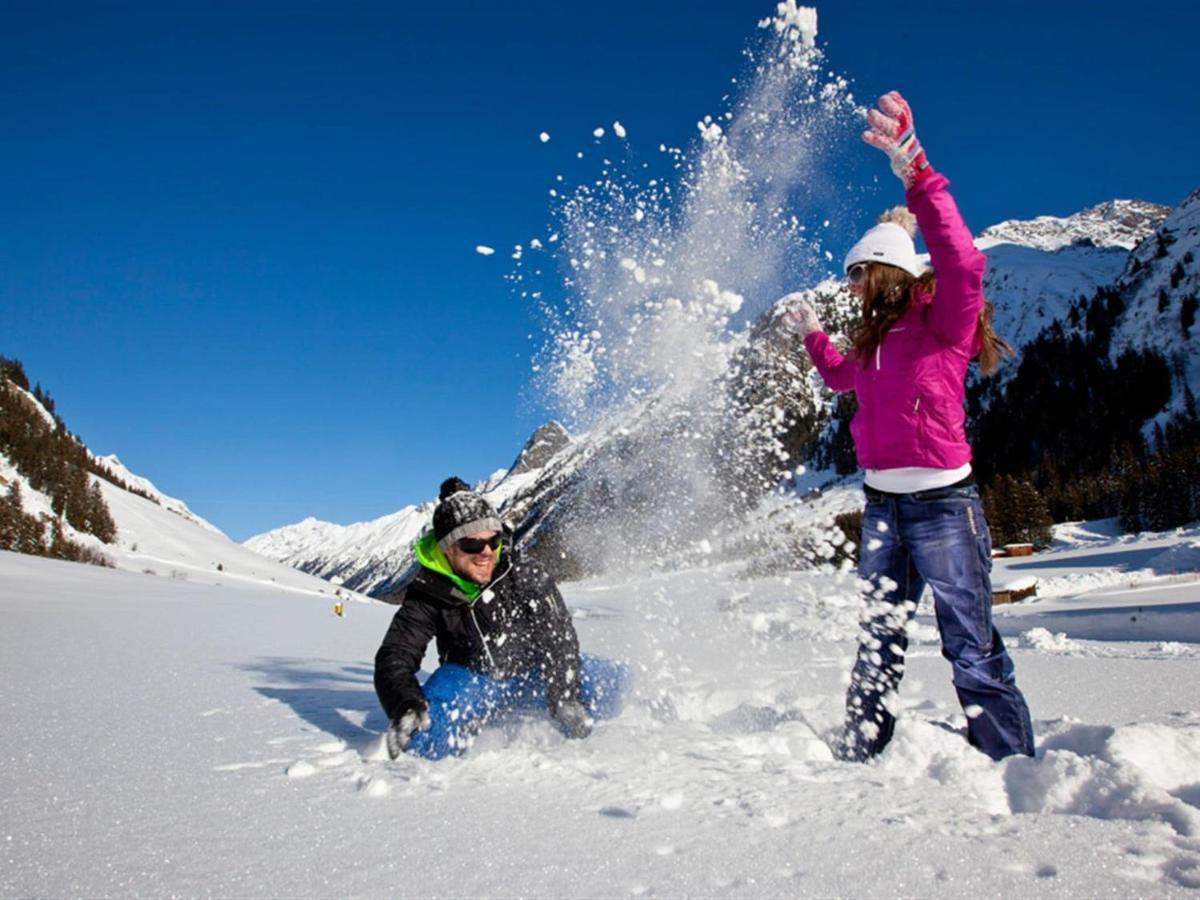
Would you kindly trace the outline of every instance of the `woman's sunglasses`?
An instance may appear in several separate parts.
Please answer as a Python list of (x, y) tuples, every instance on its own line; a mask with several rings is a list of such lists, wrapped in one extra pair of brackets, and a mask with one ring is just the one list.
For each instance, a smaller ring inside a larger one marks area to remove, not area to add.
[(456, 541), (456, 545), (461, 552), (473, 555), (482, 553), (485, 547), (491, 548), (494, 552), (501, 547), (503, 537), (501, 533), (497, 533), (490, 538), (485, 539), (466, 537), (461, 538)]
[(867, 263), (860, 262), (850, 266), (846, 273), (849, 284), (858, 284), (865, 280), (867, 272)]

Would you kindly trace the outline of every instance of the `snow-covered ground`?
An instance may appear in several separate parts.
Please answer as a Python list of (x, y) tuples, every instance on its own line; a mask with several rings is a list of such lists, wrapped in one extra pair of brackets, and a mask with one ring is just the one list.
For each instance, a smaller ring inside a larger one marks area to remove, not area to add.
[[(839, 722), (858, 612), (854, 579), (828, 571), (747, 580), (731, 565), (657, 576), (632, 574), (564, 586), (585, 650), (629, 660), (639, 677), (625, 712), (582, 742), (567, 742), (544, 720), (513, 720), (484, 731), (467, 757), (434, 763), (407, 758), (391, 763), (380, 748), (385, 722), (372, 688), (372, 658), (393, 611), (380, 603), (351, 604), (345, 618), (333, 616), (330, 599), (233, 579), (216, 586), (0, 553), (0, 675), (5, 713), (0, 747), (0, 896), (311, 896), (1181, 896), (1200, 886), (1200, 691), (1200, 583), (1194, 579), (1200, 534), (1195, 529), (1129, 541), (1080, 525), (1049, 553), (997, 565), (997, 577), (1038, 577), (1040, 598), (999, 612), (1037, 725), (1038, 757), (993, 763), (967, 746), (945, 663), (928, 619), (916, 629), (896, 740), (874, 765), (835, 763), (823, 740)], [(1114, 590), (1133, 591), (1148, 618), (1182, 609), (1174, 636), (1113, 631), (1094, 641), (1088, 622), (1108, 614)], [(1047, 610), (1073, 612), (1050, 630)]]

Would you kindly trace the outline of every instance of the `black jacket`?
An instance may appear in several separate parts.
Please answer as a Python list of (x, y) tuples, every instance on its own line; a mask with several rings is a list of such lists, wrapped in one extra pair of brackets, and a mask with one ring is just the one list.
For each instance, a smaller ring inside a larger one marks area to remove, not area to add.
[(375, 659), (375, 688), (388, 717), (393, 720), (410, 709), (423, 708), (427, 703), (416, 677), (430, 639), (436, 638), (439, 663), (454, 663), (497, 678), (515, 677), (542, 666), (552, 713), (563, 700), (576, 697), (580, 668), (579, 645), (571, 617), (552, 578), (534, 561), (511, 549), (501, 557), (491, 581), (474, 603), (447, 577), (419, 566)]

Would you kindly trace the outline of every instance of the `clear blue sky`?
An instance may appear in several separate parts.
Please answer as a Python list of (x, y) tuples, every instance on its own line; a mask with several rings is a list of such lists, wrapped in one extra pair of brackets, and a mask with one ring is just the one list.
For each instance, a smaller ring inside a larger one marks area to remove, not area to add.
[[(683, 3), (621, 0), (592, 5), (516, 1), (509, 4), (6, 2), (0, 37), (0, 198), (0, 354), (18, 357), (56, 399), (60, 413), (97, 453), (112, 453), (237, 539), (311, 515), (343, 523), (369, 519), (431, 497), (449, 473), (475, 480), (508, 463), (546, 413), (527, 386), (537, 324), (504, 280), (512, 247), (546, 231), (553, 176), (593, 177), (601, 164), (590, 130), (621, 120), (634, 150), (651, 156), (660, 144), (687, 146), (702, 115), (718, 113), (771, 2)], [(1007, 218), (1069, 213), (1116, 196), (1175, 204), (1200, 184), (1195, 56), (1200, 17), (1195, 4), (839, 2), (817, 7), (830, 66), (851, 78), (860, 100), (895, 87), (911, 99), (930, 159), (951, 175), (968, 221), (977, 229)], [(881, 155), (857, 145), (848, 149), (846, 177), (892, 185)], [(498, 248), (491, 258), (474, 253), (477, 243)], [(862, 227), (878, 204), (864, 204)]]

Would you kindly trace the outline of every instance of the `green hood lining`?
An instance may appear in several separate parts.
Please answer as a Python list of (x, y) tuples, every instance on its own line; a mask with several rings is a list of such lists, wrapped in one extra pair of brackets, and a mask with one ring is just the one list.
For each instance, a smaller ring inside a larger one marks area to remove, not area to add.
[[(425, 568), (450, 579), (473, 603), (483, 591), (483, 587), (468, 579), (464, 578), (454, 571), (445, 553), (439, 545), (433, 532), (429, 531), (419, 537), (414, 546), (415, 559)], [(494, 552), (498, 564), (503, 548), (503, 544)]]

